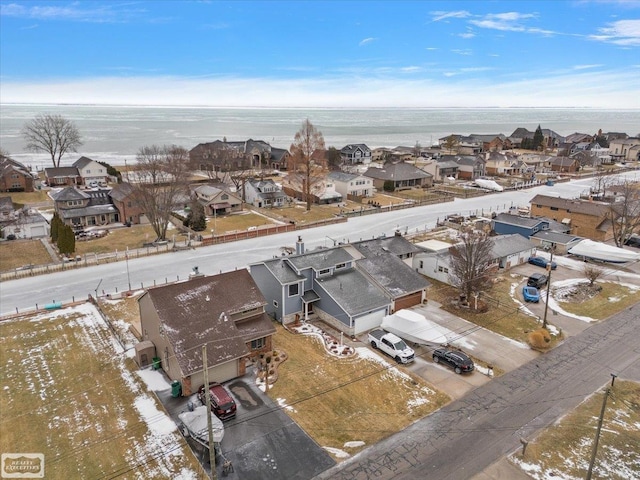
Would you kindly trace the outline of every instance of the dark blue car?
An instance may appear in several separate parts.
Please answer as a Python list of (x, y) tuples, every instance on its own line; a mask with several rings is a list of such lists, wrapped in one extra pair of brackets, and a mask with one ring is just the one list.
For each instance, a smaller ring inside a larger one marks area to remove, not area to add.
[(531, 264), (545, 268), (547, 268), (547, 264), (551, 263), (551, 270), (556, 270), (557, 266), (556, 262), (549, 262), (546, 258), (537, 256), (533, 256), (528, 258), (528, 263)]

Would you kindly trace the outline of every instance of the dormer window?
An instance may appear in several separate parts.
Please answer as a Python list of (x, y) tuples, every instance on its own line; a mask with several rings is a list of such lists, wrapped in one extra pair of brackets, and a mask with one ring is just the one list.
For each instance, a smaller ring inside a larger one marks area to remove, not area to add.
[(322, 276), (330, 274), (330, 269), (323, 269), (318, 272), (318, 276)]

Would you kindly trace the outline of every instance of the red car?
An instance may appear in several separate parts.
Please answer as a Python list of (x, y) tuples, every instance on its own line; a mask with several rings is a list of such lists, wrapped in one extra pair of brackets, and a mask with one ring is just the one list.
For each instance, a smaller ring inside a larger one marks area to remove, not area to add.
[[(235, 402), (227, 390), (221, 385), (217, 383), (212, 383), (209, 388), (211, 404), (211, 409), (218, 418), (225, 420), (235, 417), (236, 413), (236, 404)], [(200, 387), (198, 394), (198, 398), (203, 405), (206, 405), (206, 399), (204, 391), (204, 385)]]

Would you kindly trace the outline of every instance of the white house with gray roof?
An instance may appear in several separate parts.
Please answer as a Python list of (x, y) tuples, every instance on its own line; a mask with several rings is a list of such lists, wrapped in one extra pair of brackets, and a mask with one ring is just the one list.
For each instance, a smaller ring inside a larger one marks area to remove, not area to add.
[(349, 144), (342, 148), (340, 151), (342, 162), (347, 165), (362, 164), (367, 165), (371, 163), (372, 157), (371, 149), (366, 144)]
[(257, 208), (282, 207), (286, 202), (288, 197), (276, 183), (271, 179), (249, 179), (244, 183), (245, 202), (252, 205)]
[(343, 199), (347, 199), (349, 196), (362, 197), (372, 197), (374, 193), (373, 179), (360, 175), (337, 171), (332, 171), (327, 176), (333, 181), (336, 191), (342, 195)]

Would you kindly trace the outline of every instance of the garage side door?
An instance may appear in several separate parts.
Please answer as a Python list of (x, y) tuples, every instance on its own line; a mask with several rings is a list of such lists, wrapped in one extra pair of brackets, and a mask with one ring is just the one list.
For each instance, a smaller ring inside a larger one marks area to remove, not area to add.
[(382, 322), (382, 320), (386, 313), (384, 309), (379, 311), (375, 311), (363, 316), (359, 317), (355, 320), (354, 333), (357, 334), (376, 328), (380, 326)]

